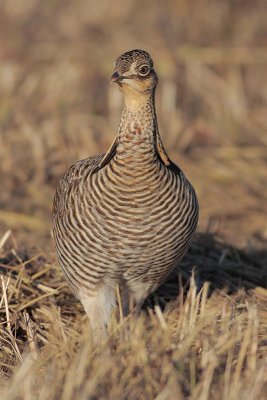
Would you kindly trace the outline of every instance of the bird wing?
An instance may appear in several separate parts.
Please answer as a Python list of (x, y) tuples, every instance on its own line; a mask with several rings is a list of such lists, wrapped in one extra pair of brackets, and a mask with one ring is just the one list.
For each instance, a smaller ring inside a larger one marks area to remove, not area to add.
[(102, 168), (107, 165), (114, 156), (116, 152), (117, 144), (117, 137), (115, 139), (107, 152), (104, 154), (87, 158), (83, 160), (77, 162), (71, 166), (67, 172), (60, 181), (55, 194), (53, 205), (53, 216), (62, 215), (68, 209), (72, 208), (72, 203), (70, 197), (77, 193), (81, 181), (85, 179), (86, 176), (92, 175), (97, 172)]
[(53, 216), (55, 217), (63, 214), (66, 209), (71, 208), (71, 202), (69, 201), (70, 195), (76, 192), (74, 188), (78, 188), (80, 181), (84, 179), (84, 176), (92, 174), (99, 165), (104, 156), (103, 154), (98, 156), (90, 157), (79, 161), (72, 165), (68, 170), (66, 174), (62, 177), (56, 190), (53, 205)]
[(156, 148), (158, 157), (161, 162), (163, 162), (164, 165), (177, 175), (180, 175), (182, 172), (180, 168), (174, 163), (171, 160), (167, 154), (162, 143), (160, 136), (158, 131), (157, 130), (156, 139)]

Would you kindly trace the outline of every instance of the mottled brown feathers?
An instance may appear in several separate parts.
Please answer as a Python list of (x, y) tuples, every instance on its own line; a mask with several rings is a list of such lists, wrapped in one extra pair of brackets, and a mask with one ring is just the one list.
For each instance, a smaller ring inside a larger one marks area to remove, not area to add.
[(121, 74), (122, 74), (129, 70), (132, 64), (135, 62), (140, 65), (145, 62), (149, 64), (150, 68), (153, 68), (153, 61), (150, 56), (148, 52), (139, 49), (135, 49), (124, 53), (116, 60), (115, 65), (115, 69)]

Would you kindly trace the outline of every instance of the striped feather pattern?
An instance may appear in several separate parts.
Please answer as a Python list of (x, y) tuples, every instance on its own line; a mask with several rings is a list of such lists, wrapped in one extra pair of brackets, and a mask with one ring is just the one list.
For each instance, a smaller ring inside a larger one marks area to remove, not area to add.
[[(79, 162), (72, 166), (59, 185), (54, 202), (54, 234), (60, 263), (74, 291), (78, 295), (80, 286), (84, 286), (90, 291), (95, 291), (101, 280), (119, 282), (124, 279), (131, 286), (138, 285), (139, 281), (147, 284), (147, 292), (154, 290), (166, 277), (172, 269), (184, 256), (196, 227), (198, 212), (197, 200), (194, 190), (181, 171), (177, 174), (164, 165), (157, 155), (154, 142), (149, 140), (153, 124), (147, 117), (155, 118), (153, 107), (150, 103), (149, 112), (147, 107), (142, 110), (147, 120), (143, 127), (139, 122), (145, 120), (139, 112), (129, 116), (129, 110), (124, 110), (122, 119), (126, 125), (121, 124), (117, 152), (108, 165), (93, 174), (94, 169), (100, 162), (103, 156), (89, 158)], [(135, 120), (135, 125), (140, 128), (141, 134), (127, 126), (128, 119)]]
[(125, 103), (117, 136), (110, 153), (80, 161), (73, 165), (62, 179), (56, 191), (53, 210), (54, 222), (53, 230), (59, 262), (76, 296), (82, 298), (81, 293), (93, 298), (103, 285), (112, 289), (118, 284), (125, 285), (138, 301), (142, 300), (160, 285), (186, 253), (197, 225), (198, 215), (198, 202), (193, 188), (181, 170), (170, 161), (162, 145), (157, 126), (153, 92), (134, 107)]

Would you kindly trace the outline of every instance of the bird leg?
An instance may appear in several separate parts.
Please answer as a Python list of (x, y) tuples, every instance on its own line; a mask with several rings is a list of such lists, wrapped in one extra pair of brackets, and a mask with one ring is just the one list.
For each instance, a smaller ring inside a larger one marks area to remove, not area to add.
[(89, 319), (92, 337), (95, 344), (99, 344), (104, 342), (108, 336), (108, 324), (110, 320), (112, 310), (115, 305), (115, 293), (114, 288), (104, 284), (102, 284), (97, 290), (96, 292), (88, 292), (83, 288), (80, 292), (80, 299), (87, 314)]

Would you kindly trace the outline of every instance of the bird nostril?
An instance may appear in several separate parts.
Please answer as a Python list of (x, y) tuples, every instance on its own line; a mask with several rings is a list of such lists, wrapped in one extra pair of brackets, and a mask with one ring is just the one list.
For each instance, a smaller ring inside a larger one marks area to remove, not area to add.
[(117, 71), (116, 71), (112, 74), (111, 79), (112, 82), (118, 82), (116, 81), (120, 80), (121, 77)]

